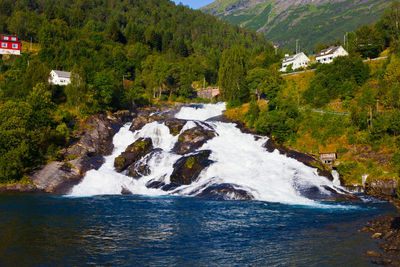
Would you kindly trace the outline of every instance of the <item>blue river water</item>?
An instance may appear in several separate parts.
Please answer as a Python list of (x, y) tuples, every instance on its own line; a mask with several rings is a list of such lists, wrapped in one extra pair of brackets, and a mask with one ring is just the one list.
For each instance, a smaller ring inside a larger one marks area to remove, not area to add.
[(0, 200), (0, 266), (7, 266), (141, 266), (145, 265), (160, 266), (170, 265), (205, 266), (246, 266), (367, 266), (372, 265), (365, 255), (366, 250), (377, 249), (377, 244), (371, 240), (369, 234), (356, 231), (363, 227), (367, 221), (376, 216), (393, 213), (394, 209), (388, 203), (334, 204), (330, 207), (316, 208), (255, 201), (212, 201), (180, 197), (102, 196), (82, 198), (42, 195), (1, 195)]

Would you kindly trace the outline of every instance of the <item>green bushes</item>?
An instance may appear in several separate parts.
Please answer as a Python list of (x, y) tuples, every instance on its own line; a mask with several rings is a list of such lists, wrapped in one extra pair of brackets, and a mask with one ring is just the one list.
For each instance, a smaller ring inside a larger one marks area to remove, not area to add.
[(364, 84), (369, 77), (370, 70), (368, 65), (364, 64), (360, 58), (347, 56), (347, 57), (337, 57), (332, 64), (323, 64), (319, 65), (311, 82), (310, 85), (304, 93), (304, 98), (307, 103), (317, 107), (321, 107), (333, 100), (337, 98), (345, 99), (354, 97), (354, 92), (363, 84)]

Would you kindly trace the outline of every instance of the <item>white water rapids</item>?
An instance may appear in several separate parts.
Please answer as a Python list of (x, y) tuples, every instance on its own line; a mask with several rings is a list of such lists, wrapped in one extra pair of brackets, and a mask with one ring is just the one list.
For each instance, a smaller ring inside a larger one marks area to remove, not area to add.
[[(105, 162), (99, 170), (90, 170), (81, 182), (71, 190), (70, 196), (85, 196), (109, 194), (120, 194), (123, 189), (136, 194), (156, 196), (161, 195), (195, 195), (211, 184), (232, 184), (236, 188), (249, 192), (255, 199), (263, 201), (305, 205), (316, 205), (315, 201), (308, 198), (301, 194), (301, 189), (308, 188), (316, 188), (321, 192), (329, 193), (325, 187), (335, 188), (334, 184), (327, 179), (318, 175), (316, 169), (308, 167), (297, 161), (280, 154), (277, 150), (270, 154), (263, 146), (268, 139), (267, 137), (255, 137), (254, 135), (242, 133), (234, 124), (215, 121), (206, 121), (214, 129), (217, 135), (202, 146), (199, 150), (207, 149), (212, 151), (210, 159), (214, 162), (201, 172), (199, 178), (190, 185), (183, 185), (172, 191), (164, 191), (160, 189), (150, 189), (145, 186), (150, 181), (161, 181), (168, 185), (170, 176), (173, 171), (173, 165), (181, 156), (171, 151), (179, 137), (171, 135), (168, 127), (161, 123), (154, 122), (146, 125), (140, 130), (133, 132), (129, 131), (130, 124), (125, 125), (113, 138), (114, 148), (113, 154), (105, 158)], [(114, 170), (114, 159), (122, 153), (128, 146), (141, 137), (148, 137), (152, 139), (154, 148), (158, 148), (158, 152), (150, 154), (141, 160), (146, 160), (152, 173), (137, 180), (127, 176)], [(183, 107), (174, 117), (188, 121), (180, 133), (196, 126), (195, 121), (203, 121), (222, 114), (225, 109), (225, 104), (208, 104), (201, 107)]]

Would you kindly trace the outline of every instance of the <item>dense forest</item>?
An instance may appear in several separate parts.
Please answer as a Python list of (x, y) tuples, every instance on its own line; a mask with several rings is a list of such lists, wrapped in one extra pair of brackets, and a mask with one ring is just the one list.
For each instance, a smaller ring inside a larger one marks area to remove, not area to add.
[[(240, 57), (246, 57), (245, 68), (265, 67), (279, 60), (272, 45), (261, 35), (220, 21), (213, 17), (166, 0), (119, 0), (2, 0), (0, 4), (0, 33), (14, 34), (24, 40), (23, 56), (2, 56), (0, 63), (0, 182), (10, 182), (21, 179), (30, 169), (57, 157), (57, 150), (65, 144), (73, 131), (75, 119), (96, 113), (153, 104), (154, 99), (183, 100), (194, 96), (192, 83), (196, 81), (202, 85), (224, 84), (226, 70), (222, 69), (220, 63), (226, 68), (232, 66), (225, 60), (233, 51), (240, 50)], [(51, 69), (72, 71), (72, 83), (65, 87), (49, 85), (47, 81)], [(249, 95), (246, 87), (242, 87), (241, 101), (246, 101)]]
[[(281, 77), (272, 75), (271, 69), (250, 70), (247, 75), (248, 86), (258, 93), (264, 94), (266, 101), (256, 101), (256, 93), (251, 102), (239, 108), (227, 112), (232, 116), (246, 121), (248, 125), (284, 144), (301, 151), (317, 155), (322, 146), (335, 147), (338, 154), (340, 164), (337, 168), (347, 184), (360, 183), (362, 174), (370, 174), (371, 177), (385, 179), (398, 179), (400, 171), (400, 46), (399, 3), (394, 0), (391, 6), (376, 24), (364, 26), (348, 34), (348, 43), (342, 45), (349, 48), (350, 56), (336, 58), (332, 64), (318, 64), (315, 71)], [(382, 53), (388, 57), (372, 61), (368, 59), (380, 56)], [(269, 72), (268, 79), (258, 79), (256, 73), (263, 77)], [(328, 45), (318, 45), (322, 49)]]

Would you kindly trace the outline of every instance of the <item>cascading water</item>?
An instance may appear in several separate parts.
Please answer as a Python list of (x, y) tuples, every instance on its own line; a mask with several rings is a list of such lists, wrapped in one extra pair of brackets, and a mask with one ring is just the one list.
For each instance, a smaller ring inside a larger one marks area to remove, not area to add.
[[(175, 195), (192, 196), (201, 195), (209, 186), (227, 185), (236, 190), (246, 192), (255, 199), (264, 201), (306, 205), (315, 205), (315, 201), (306, 197), (304, 192), (311, 191), (329, 195), (335, 186), (331, 181), (318, 175), (316, 169), (310, 168), (295, 160), (282, 155), (277, 151), (269, 154), (263, 146), (268, 138), (243, 133), (232, 123), (228, 123), (205, 120), (221, 115), (225, 109), (224, 103), (182, 107), (175, 118), (187, 121), (180, 133), (199, 125), (206, 128), (212, 128), (217, 135), (197, 150), (211, 150), (210, 160), (214, 162), (202, 171), (196, 181), (188, 185), (182, 185), (170, 191), (165, 191), (147, 187), (150, 181), (158, 181), (164, 184), (170, 183), (170, 177), (173, 171), (173, 164), (183, 156), (175, 154), (172, 150), (179, 137), (171, 134), (168, 127), (161, 123), (156, 122), (150, 123), (134, 133), (129, 130), (130, 124), (125, 125), (114, 137), (114, 149), (113, 154), (105, 158), (105, 164), (98, 170), (93, 170), (88, 172), (81, 183), (73, 188), (71, 196), (85, 196), (107, 194), (120, 194), (125, 190), (134, 194), (149, 195)], [(141, 159), (150, 168), (150, 174), (136, 180), (114, 170), (114, 160), (131, 144), (141, 137), (147, 137), (152, 139), (155, 150)], [(236, 199), (233, 189), (226, 194), (226, 199)]]

